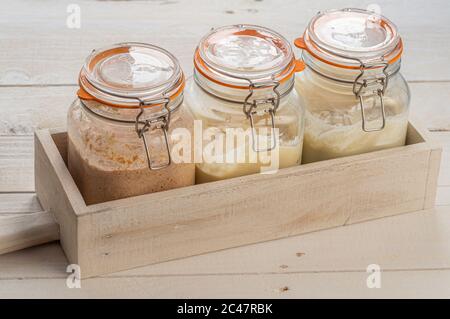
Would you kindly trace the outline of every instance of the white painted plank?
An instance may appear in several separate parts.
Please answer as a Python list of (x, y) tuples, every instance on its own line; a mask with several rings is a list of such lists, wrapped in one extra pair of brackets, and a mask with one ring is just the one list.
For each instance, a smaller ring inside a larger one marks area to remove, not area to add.
[(42, 211), (42, 208), (35, 193), (0, 193), (0, 215), (13, 214), (22, 214), (33, 213)]
[(33, 136), (0, 136), (0, 192), (27, 192), (34, 191), (34, 170), (33, 147)]
[(450, 132), (446, 131), (444, 132), (434, 132), (430, 135), (434, 138), (433, 139), (441, 145), (443, 149), (442, 156), (441, 160), (440, 173), (438, 181), (438, 185), (443, 186), (450, 186)]
[(436, 205), (439, 206), (450, 205), (450, 186), (440, 186), (442, 187), (438, 187), (436, 198)]
[(431, 271), (415, 271), (381, 272), (381, 288), (368, 288), (366, 283), (368, 274), (364, 272), (314, 273), (301, 274), (243, 275), (172, 276), (163, 277), (122, 277), (89, 279), (82, 281), (80, 289), (67, 289), (65, 278), (53, 279), (22, 279), (0, 280), (0, 298), (154, 298), (328, 298), (450, 298), (450, 270), (433, 270)]
[[(236, 23), (248, 23), (264, 25), (274, 29), (285, 35), (290, 41), (302, 34), (307, 23), (317, 11), (331, 8), (350, 7), (367, 7), (373, 0), (318, 0), (313, 2), (305, 0), (286, 0), (281, 3), (275, 0), (255, 1), (250, 0), (172, 1), (76, 1), (81, 9), (81, 29), (70, 29), (66, 27), (67, 5), (71, 0), (58, 0), (46, 1), (45, 5), (39, 2), (22, 0), (13, 1), (1, 0), (7, 3), (8, 10), (0, 10), (0, 15), (2, 51), (0, 55), (0, 84), (6, 85), (19, 84), (76, 84), (77, 75), (86, 55), (94, 48), (113, 43), (124, 41), (152, 42), (168, 49), (178, 57), (183, 67), (188, 73), (192, 68), (192, 56), (199, 39), (212, 27)], [(383, 13), (392, 19), (399, 27), (405, 43), (405, 52), (403, 62), (403, 72), (409, 80), (420, 81), (450, 80), (450, 70), (447, 58), (450, 54), (450, 28), (448, 21), (450, 6), (448, 1), (442, 0), (420, 1), (395, 1), (381, 0), (376, 2)]]
[(55, 127), (66, 127), (67, 111), (70, 105), (75, 98), (77, 88), (74, 86), (69, 87), (0, 87), (0, 135), (32, 135), (35, 129)]
[(52, 215), (46, 212), (35, 212), (37, 213), (19, 214), (8, 215), (4, 214), (0, 214), (0, 254), (2, 254), (53, 241), (59, 239), (59, 226), (54, 221)]
[[(236, 248), (129, 270), (105, 276), (109, 277), (182, 276), (240, 274), (275, 274), (350, 271), (363, 271), (371, 264), (378, 264), (385, 270), (450, 269), (450, 211), (450, 206), (440, 206), (435, 212), (407, 214), (349, 226), (332, 229), (284, 239)], [(66, 276), (65, 270), (68, 264), (58, 244), (49, 244), (0, 256), (0, 280), (18, 278), (62, 278)]]
[(416, 118), (420, 119), (429, 130), (436, 131), (450, 131), (450, 82), (443, 82), (441, 83), (410, 83), (411, 97), (411, 112)]
[(0, 254), (4, 254), (10, 252), (54, 241), (59, 239), (59, 228), (51, 214), (42, 210), (37, 197), (35, 193), (0, 193)]

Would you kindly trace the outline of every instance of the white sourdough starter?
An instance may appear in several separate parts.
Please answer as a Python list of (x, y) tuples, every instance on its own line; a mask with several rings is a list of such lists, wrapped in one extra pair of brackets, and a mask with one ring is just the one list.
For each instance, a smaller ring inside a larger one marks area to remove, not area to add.
[[(190, 109), (196, 120), (201, 120), (204, 130), (210, 127), (214, 127), (219, 134), (225, 135), (225, 128), (230, 127), (241, 128), (246, 131), (251, 125), (242, 110), (242, 104), (230, 103), (212, 96), (206, 93), (196, 85), (191, 77), (187, 82), (185, 90), (185, 103)], [(278, 160), (280, 169), (300, 164), (302, 151), (303, 136), (303, 128), (301, 123), (304, 115), (303, 110), (299, 105), (299, 98), (294, 89), (280, 104), (275, 116), (275, 120), (276, 126), (279, 130), (279, 156)], [(196, 168), (196, 183), (201, 183), (220, 180), (224, 179), (252, 174), (261, 172), (261, 166), (267, 167), (271, 163), (264, 162), (263, 164), (259, 157), (256, 162), (236, 163), (197, 163)], [(249, 146), (248, 139), (245, 144), (238, 145), (230, 151), (235, 154), (240, 151), (245, 153), (246, 159), (253, 158), (255, 154), (253, 153), (251, 142)], [(265, 126), (270, 128), (270, 120), (255, 117), (255, 126), (260, 127)], [(256, 139), (262, 141), (268, 141), (265, 137)], [(223, 157), (223, 151), (218, 155)], [(270, 157), (270, 152), (266, 155)], [(208, 144), (204, 143), (204, 147)]]
[[(344, 94), (317, 86), (303, 78), (297, 77), (296, 89), (305, 99), (306, 108), (304, 142), (302, 159), (302, 163), (307, 163), (358, 154), (404, 145), (406, 138), (408, 119), (404, 104), (401, 99), (402, 91), (396, 95), (384, 96), (384, 101), (386, 117), (386, 124), (383, 130), (370, 132), (363, 132), (361, 112), (359, 101), (351, 94)], [(364, 99), (368, 128), (379, 127), (381, 123), (381, 112), (378, 97), (376, 99)]]

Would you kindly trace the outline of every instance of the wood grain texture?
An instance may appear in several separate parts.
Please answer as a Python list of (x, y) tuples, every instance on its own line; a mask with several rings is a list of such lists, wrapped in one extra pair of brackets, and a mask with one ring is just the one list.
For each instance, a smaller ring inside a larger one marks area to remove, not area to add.
[[(364, 271), (369, 264), (377, 263), (385, 270), (397, 271), (423, 269), (450, 269), (450, 231), (450, 211), (448, 206), (442, 206), (430, 211), (400, 215), (323, 231), (267, 242), (230, 249), (133, 269), (104, 276), (105, 277), (118, 277), (179, 276), (269, 274), (354, 271)], [(65, 278), (68, 262), (59, 244), (53, 243), (0, 256), (0, 280), (20, 278), (25, 279)]]
[(450, 131), (450, 82), (443, 82), (441, 83), (410, 83), (411, 95), (411, 113), (425, 124), (428, 129), (432, 131)]
[(54, 241), (59, 239), (59, 227), (55, 222), (54, 218), (49, 212), (43, 211), (35, 193), (0, 193), (0, 255), (25, 248), (34, 246)]
[(441, 206), (450, 205), (450, 186), (440, 186), (442, 187), (438, 187), (437, 192), (436, 200), (436, 204), (437, 206)]
[(0, 287), (0, 297), (17, 298), (85, 298), (89, 299), (100, 298), (181, 298), (185, 299), (196, 298), (450, 298), (450, 270), (429, 270), (423, 271), (381, 272), (381, 289), (368, 289), (366, 283), (368, 275), (366, 272), (344, 272), (293, 274), (278, 274), (222, 275), (159, 277), (118, 277), (98, 278), (82, 281), (80, 289), (70, 289), (66, 287), (66, 278), (60, 278), (9, 280), (2, 280)]
[(34, 191), (34, 185), (33, 152), (33, 140), (31, 136), (0, 136), (0, 192), (25, 192)]
[(55, 127), (61, 127), (66, 125), (67, 111), (71, 103), (74, 99), (77, 88), (74, 85), (69, 87), (0, 87), (0, 135), (32, 135), (36, 129)]
[[(0, 110), (5, 114), (1, 123), (23, 123), (7, 116), (14, 114), (25, 123), (30, 122), (25, 126), (8, 126), (13, 130), (6, 130), (0, 133), (19, 134), (19, 136), (0, 136), (0, 171), (0, 191), (34, 191), (33, 161), (28, 158), (33, 151), (32, 139), (26, 135), (35, 128), (44, 127), (51, 125), (65, 124), (65, 115), (60, 115), (66, 112), (67, 107), (70, 103), (71, 95), (76, 88), (70, 87), (57, 88), (0, 88), (0, 91), (7, 93), (0, 96), (1, 106)], [(434, 138), (444, 145), (444, 149), (439, 180), (439, 185), (449, 185), (450, 177), (450, 146), (450, 133), (438, 131), (432, 134)], [(427, 84), (412, 84), (413, 91), (418, 92), (419, 100), (425, 100), (421, 96), (426, 95), (426, 90), (417, 89), (423, 86), (431, 88), (432, 96), (445, 94), (446, 89), (450, 89), (450, 85), (443, 85), (439, 83)], [(12, 102), (15, 95), (29, 89), (29, 100), (18, 106), (26, 106), (22, 113), (19, 107), (15, 112), (9, 111), (13, 106)], [(11, 200), (17, 198), (16, 205), (22, 205), (19, 199), (33, 194), (3, 194), (3, 198), (9, 195), (9, 200), (4, 202), (0, 206), (0, 212), (10, 210)], [(412, 109), (416, 117), (426, 118), (432, 123), (433, 116), (428, 116), (422, 111), (429, 109), (413, 100)], [(56, 103), (65, 103), (66, 107), (53, 107), (47, 102), (47, 89), (56, 97)], [(442, 192), (438, 192), (438, 203), (447, 203), (448, 201)], [(439, 112), (427, 112), (435, 116), (434, 119), (440, 119)], [(28, 125), (32, 125), (31, 129), (22, 129)], [(429, 125), (432, 129), (438, 127), (433, 124)], [(434, 105), (445, 106), (445, 104), (432, 104)], [(26, 115), (31, 115), (28, 121)], [(55, 120), (50, 119), (55, 115)], [(37, 103), (33, 106), (33, 101)], [(32, 110), (35, 110), (34, 116)]]
[[(61, 242), (70, 262), (81, 265), (83, 278), (139, 266), (257, 242), (270, 240), (294, 235), (422, 209), (431, 205), (434, 201), (440, 150), (427, 142), (426, 135), (419, 127), (409, 125), (407, 141), (413, 144), (397, 148), (279, 170), (278, 174), (266, 175), (258, 174), (212, 183), (187, 187), (99, 204), (86, 206), (68, 171), (54, 142), (66, 143), (60, 134), (46, 130), (36, 131), (36, 190), (44, 208), (54, 213), (61, 227)], [(323, 199), (322, 191), (325, 186), (328, 191), (327, 201)], [(55, 140), (50, 135), (59, 136)], [(430, 155), (436, 151), (437, 157)]]
[(0, 215), (5, 214), (22, 214), (33, 213), (42, 211), (42, 208), (39, 203), (37, 197), (35, 193), (0, 193)]
[[(0, 213), (23, 213), (27, 211), (32, 212), (40, 211), (41, 209), (34, 194), (0, 194)], [(448, 159), (450, 147), (446, 146), (450, 144), (450, 134), (445, 132), (433, 132), (431, 134), (438, 143), (444, 145), (444, 153), (441, 165), (441, 174), (439, 184), (446, 184), (446, 181), (450, 180), (449, 176), (450, 168), (450, 163)], [(445, 205), (448, 203), (449, 193), (444, 191), (446, 188), (439, 188), (437, 195), (437, 205)], [(27, 172), (20, 165), (13, 167), (8, 167), (4, 170), (5, 174), (9, 174), (12, 178), (24, 175), (20, 175), (23, 171)], [(23, 180), (27, 181), (27, 184), (31, 183), (33, 179), (25, 175)], [(17, 137), (17, 139), (22, 141), (27, 140), (31, 145), (31, 141), (25, 137)], [(17, 157), (22, 153), (21, 148), (13, 148), (11, 149), (18, 152)], [(5, 140), (11, 141), (14, 137), (9, 137)], [(12, 163), (16, 161), (8, 161)], [(49, 218), (48, 222), (52, 222)]]
[[(81, 9), (81, 29), (69, 29), (66, 25), (68, 4), (74, 2), (67, 0), (61, 1), (57, 0), (47, 1), (45, 6), (36, 1), (21, 1), (8, 2), (8, 10), (0, 11), (0, 23), (2, 27), (0, 39), (3, 49), (0, 58), (0, 84), (6, 85), (65, 84), (76, 84), (77, 76), (85, 57), (95, 48), (117, 42), (130, 41), (150, 42), (165, 47), (177, 56), (185, 70), (191, 70), (193, 52), (200, 38), (211, 28), (229, 24), (244, 23), (264, 25), (280, 32), (290, 41), (302, 34), (309, 20), (319, 11), (331, 8), (354, 7), (366, 7), (374, 2), (370, 0), (339, 0), (331, 2), (327, 0), (308, 1), (304, 0), (286, 0), (281, 3), (275, 0), (255, 1), (251, 0), (173, 1), (77, 1)], [(383, 13), (396, 22), (404, 39), (406, 49), (403, 60), (403, 72), (408, 80), (419, 81), (435, 81), (450, 80), (450, 71), (447, 58), (450, 54), (450, 28), (448, 21), (450, 6), (446, 1), (433, 0), (425, 2), (420, 0), (410, 1), (395, 1), (381, 0), (376, 2)]]
[[(69, 260), (74, 261), (79, 259), (79, 244), (77, 240), (70, 240), (82, 235), (79, 231), (78, 223), (75, 212), (85, 206), (84, 202), (54, 142), (50, 134), (42, 135), (37, 131), (35, 135), (35, 153), (34, 157), (35, 167), (35, 176), (40, 178), (35, 179), (36, 192), (43, 208), (49, 212), (54, 216), (56, 222), (59, 226), (60, 242)], [(65, 184), (60, 182), (65, 180)]]
[(433, 138), (437, 143), (441, 145), (443, 149), (442, 156), (441, 160), (440, 173), (438, 181), (438, 185), (443, 186), (450, 186), (450, 132), (443, 131), (441, 132), (436, 132), (432, 134)]
[[(401, 70), (410, 82), (412, 93), (412, 113), (421, 117), (444, 145), (439, 182), (442, 186), (438, 188), (436, 213), (414, 213), (350, 226), (173, 261), (114, 274), (114, 279), (108, 277), (84, 281), (82, 290), (68, 290), (65, 285), (65, 267), (67, 262), (58, 243), (49, 244), (0, 256), (0, 297), (29, 297), (35, 295), (46, 297), (165, 297), (236, 297), (240, 296), (299, 297), (349, 296), (416, 297), (449, 297), (448, 252), (450, 222), (449, 191), (450, 182), (449, 85), (450, 75), (448, 59), (450, 51), (449, 30), (450, 2), (436, 1), (377, 1), (383, 12), (399, 25), (407, 49)], [(363, 7), (374, 1), (285, 1), (281, 3), (274, 0), (190, 1), (78, 1), (82, 10), (82, 30), (70, 30), (65, 27), (67, 1), (48, 0), (45, 6), (35, 1), (18, 0), (6, 3), (8, 10), (0, 10), (0, 40), (2, 47), (0, 54), (0, 135), (31, 135), (36, 128), (65, 126), (65, 113), (74, 96), (77, 73), (86, 55), (92, 48), (113, 42), (132, 40), (152, 42), (164, 46), (179, 56), (184, 69), (188, 75), (192, 68), (192, 51), (198, 40), (211, 26), (247, 22), (267, 25), (283, 33), (290, 41), (302, 31), (308, 19), (320, 9), (347, 6)], [(13, 142), (8, 136), (0, 142), (0, 217), (33, 213), (36, 207), (30, 194), (10, 193), (34, 190), (32, 162), (24, 157), (23, 140)], [(367, 275), (361, 271), (374, 260), (385, 269), (396, 269), (385, 277), (382, 290), (370, 290), (362, 286)], [(26, 152), (32, 156), (32, 140)], [(307, 271), (301, 277), (296, 271)], [(195, 24), (189, 21), (195, 15)]]
[(52, 215), (45, 212), (39, 212), (23, 215), (16, 214), (12, 215), (0, 214), (0, 254), (18, 250), (29, 247), (53, 241), (59, 239), (59, 227), (54, 221)]

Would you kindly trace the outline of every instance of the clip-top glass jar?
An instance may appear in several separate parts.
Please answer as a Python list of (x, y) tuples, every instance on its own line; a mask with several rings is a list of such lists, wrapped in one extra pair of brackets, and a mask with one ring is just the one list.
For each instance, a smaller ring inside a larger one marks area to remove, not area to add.
[(318, 13), (310, 22), (302, 38), (296, 39), (295, 45), (302, 49), (302, 58), (306, 66), (305, 71), (298, 75), (296, 81), (296, 90), (305, 99), (306, 117), (303, 156), (304, 163), (363, 153), (392, 147), (404, 145), (406, 137), (410, 96), (408, 85), (400, 73), (400, 59), (403, 48), (402, 41), (394, 24), (383, 16), (369, 11), (357, 9), (343, 9)]
[(176, 58), (165, 50), (149, 44), (133, 43), (124, 43), (92, 51), (80, 72), (78, 97), (69, 109), (68, 118), (68, 167), (87, 204), (91, 204), (174, 188), (193, 184), (195, 179), (195, 167), (192, 161), (175, 163), (172, 159), (172, 143), (171, 134), (175, 128), (187, 128), (189, 135), (192, 130), (193, 118), (183, 107), (184, 75)]
[[(216, 157), (211, 161), (206, 160), (204, 151), (202, 162), (196, 164), (196, 184), (261, 172), (268, 163), (262, 159), (262, 154), (273, 159), (275, 152), (277, 164), (272, 166), (274, 170), (299, 164), (301, 159), (303, 132), (304, 112), (300, 98), (294, 89), (294, 73), (302, 69), (302, 64), (296, 60), (289, 42), (279, 34), (266, 28), (250, 25), (233, 25), (214, 29), (202, 38), (195, 52), (194, 59), (194, 75), (186, 83), (186, 105), (191, 109), (195, 119), (202, 121), (203, 135), (203, 151), (208, 150), (215, 144)], [(230, 140), (229, 129), (247, 133), (245, 139), (234, 138)], [(214, 139), (208, 140), (209, 135), (214, 135)], [(218, 146), (218, 141), (227, 141)]]

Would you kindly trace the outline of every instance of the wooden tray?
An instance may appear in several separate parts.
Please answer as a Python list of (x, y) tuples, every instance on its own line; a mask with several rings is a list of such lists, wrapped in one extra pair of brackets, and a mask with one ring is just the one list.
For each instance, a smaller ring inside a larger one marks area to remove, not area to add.
[(66, 166), (67, 133), (61, 130), (40, 130), (35, 133), (35, 175), (36, 191), (42, 206), (52, 213), (60, 226), (60, 241), (69, 261), (80, 266), (82, 278), (104, 274), (145, 265), (232, 247), (290, 236), (322, 229), (340, 226), (392, 215), (427, 209), (434, 205), (440, 161), (441, 149), (428, 139), (426, 132), (410, 122), (408, 129), (407, 146), (282, 169), (274, 175), (257, 174), (92, 205), (86, 205)]

